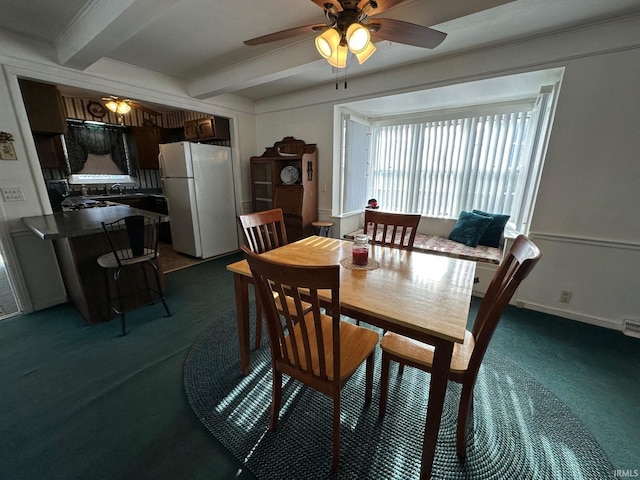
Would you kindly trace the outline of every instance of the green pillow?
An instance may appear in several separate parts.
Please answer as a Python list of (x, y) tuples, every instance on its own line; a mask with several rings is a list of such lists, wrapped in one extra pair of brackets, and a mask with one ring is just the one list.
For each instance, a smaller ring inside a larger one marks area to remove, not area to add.
[(480, 245), (484, 245), (492, 247), (499, 247), (503, 236), (504, 229), (510, 217), (509, 215), (489, 213), (474, 209), (473, 213), (489, 217), (493, 220), (491, 222), (478, 242)]
[(493, 218), (472, 212), (462, 211), (455, 225), (448, 238), (453, 241), (459, 242), (471, 247), (476, 247), (479, 241), (489, 225), (491, 224)]

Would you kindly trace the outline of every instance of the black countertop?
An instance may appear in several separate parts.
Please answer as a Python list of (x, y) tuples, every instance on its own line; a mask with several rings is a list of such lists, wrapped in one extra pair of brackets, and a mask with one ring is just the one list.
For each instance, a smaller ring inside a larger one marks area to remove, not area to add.
[(88, 235), (103, 232), (102, 222), (109, 223), (129, 215), (144, 215), (157, 217), (162, 221), (168, 220), (167, 216), (123, 205), (114, 205), (112, 206), (89, 208), (67, 212), (58, 212), (49, 215), (35, 216), (22, 218), (23, 223), (39, 237), (46, 240)]

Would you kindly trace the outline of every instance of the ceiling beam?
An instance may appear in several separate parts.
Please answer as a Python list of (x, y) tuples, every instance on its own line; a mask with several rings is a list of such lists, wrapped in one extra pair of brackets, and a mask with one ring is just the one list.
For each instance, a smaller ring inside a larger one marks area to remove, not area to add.
[(168, 9), (176, 5), (174, 0), (112, 0), (108, 2), (97, 0), (92, 0), (78, 14), (56, 41), (55, 44), (60, 65), (76, 69), (83, 70), (103, 57), (108, 57), (111, 52), (124, 42), (164, 13)]
[(207, 74), (188, 82), (188, 92), (191, 97), (199, 99), (206, 99), (219, 95), (267, 83), (301, 73), (313, 65), (323, 62), (327, 68), (331, 68), (319, 54), (310, 42), (303, 42), (277, 50), (243, 63), (213, 73)]

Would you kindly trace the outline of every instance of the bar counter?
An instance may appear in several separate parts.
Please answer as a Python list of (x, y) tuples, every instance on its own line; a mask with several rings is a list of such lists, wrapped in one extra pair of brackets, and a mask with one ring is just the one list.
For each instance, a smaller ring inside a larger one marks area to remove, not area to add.
[[(46, 241), (52, 241), (69, 300), (72, 302), (88, 323), (93, 324), (110, 320), (114, 315), (107, 307), (107, 280), (111, 291), (115, 292), (111, 275), (105, 275), (105, 271), (97, 263), (97, 257), (111, 250), (102, 227), (102, 222), (108, 223), (126, 216), (139, 214), (157, 217), (162, 221), (167, 221), (167, 216), (122, 205), (115, 204), (103, 207), (87, 208), (75, 211), (59, 212), (47, 215), (27, 217), (22, 218), (23, 223), (40, 238)], [(120, 280), (124, 298), (125, 310), (132, 310), (151, 301), (146, 296), (145, 280), (141, 268), (140, 272), (128, 270), (123, 271)], [(164, 282), (163, 270), (159, 267), (160, 280)]]

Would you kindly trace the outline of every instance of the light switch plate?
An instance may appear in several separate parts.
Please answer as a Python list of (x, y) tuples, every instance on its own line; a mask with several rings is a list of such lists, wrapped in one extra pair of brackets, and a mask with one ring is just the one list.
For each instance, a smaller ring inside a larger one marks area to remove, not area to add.
[(25, 200), (23, 191), (21, 187), (7, 187), (2, 189), (3, 200), (6, 202), (21, 201)]

